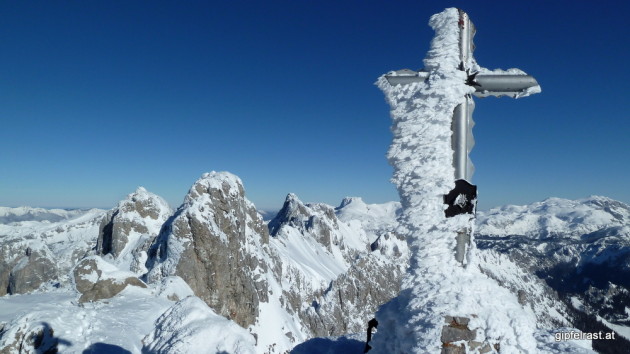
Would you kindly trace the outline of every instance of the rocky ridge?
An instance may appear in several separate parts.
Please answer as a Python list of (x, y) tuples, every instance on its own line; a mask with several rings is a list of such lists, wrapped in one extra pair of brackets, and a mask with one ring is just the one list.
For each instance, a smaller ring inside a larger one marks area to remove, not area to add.
[[(294, 194), (289, 194), (281, 210), (269, 224), (272, 248), (281, 255), (283, 276), (290, 279), (282, 292), (290, 309), (299, 316), (314, 336), (331, 336), (361, 332), (379, 305), (393, 297), (398, 292), (400, 278), (406, 267), (408, 256), (406, 242), (393, 232), (396, 208), (397, 203), (392, 203), (391, 207), (369, 206), (359, 198), (345, 199), (337, 209), (324, 204), (304, 204)], [(353, 219), (351, 209), (363, 210), (363, 219)], [(388, 220), (377, 225), (370, 225), (371, 220)], [(324, 245), (324, 250), (309, 245)]]

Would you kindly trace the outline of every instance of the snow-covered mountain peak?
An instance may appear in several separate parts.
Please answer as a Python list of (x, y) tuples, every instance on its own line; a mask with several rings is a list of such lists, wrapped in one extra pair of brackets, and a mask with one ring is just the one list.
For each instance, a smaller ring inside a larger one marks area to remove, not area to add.
[(289, 193), (286, 198), (282, 208), (268, 224), (270, 235), (275, 236), (283, 225), (289, 223), (294, 223), (302, 219), (309, 217), (309, 212), (303, 202), (293, 193)]
[(120, 213), (133, 214), (137, 215), (126, 215), (130, 218), (149, 218), (157, 221), (158, 232), (161, 225), (172, 212), (171, 208), (163, 198), (155, 194), (148, 191), (143, 187), (138, 187), (135, 192), (130, 194), (124, 199), (119, 202), (116, 209), (118, 209)]
[(148, 191), (143, 187), (138, 187), (135, 191), (122, 200), (102, 218), (99, 229), (96, 247), (97, 254), (110, 257), (121, 269), (128, 270), (141, 274), (145, 272), (144, 262), (147, 256), (146, 251), (150, 242), (158, 235), (163, 224), (172, 214), (172, 210), (166, 201), (159, 196)]
[(397, 215), (401, 210), (401, 206), (399, 202), (390, 202), (379, 204), (368, 204), (364, 202), (362, 198), (354, 197), (346, 197), (336, 209), (336, 214), (339, 220), (349, 223), (360, 223), (362, 228), (367, 231), (388, 230), (393, 231), (395, 227)]
[(211, 172), (203, 175), (192, 186), (183, 203), (176, 212), (164, 225), (160, 234), (151, 247), (147, 264), (149, 270), (147, 278), (150, 283), (158, 282), (166, 276), (175, 275), (182, 277), (196, 294), (220, 314), (234, 320), (240, 325), (246, 327), (255, 323), (258, 317), (259, 304), (267, 301), (267, 282), (266, 275), (269, 264), (268, 247), (269, 235), (262, 219), (251, 202), (245, 198), (243, 184), (239, 178), (229, 172)]

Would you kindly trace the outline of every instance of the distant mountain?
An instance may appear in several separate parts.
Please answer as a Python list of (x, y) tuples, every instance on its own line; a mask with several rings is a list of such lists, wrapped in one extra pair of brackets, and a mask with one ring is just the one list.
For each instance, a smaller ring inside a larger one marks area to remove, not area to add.
[(17, 207), (13, 208), (5, 207), (0, 207), (0, 224), (9, 224), (28, 221), (45, 222), (56, 222), (64, 220), (68, 220), (72, 218), (80, 215), (88, 211), (87, 209), (50, 209), (27, 207)]

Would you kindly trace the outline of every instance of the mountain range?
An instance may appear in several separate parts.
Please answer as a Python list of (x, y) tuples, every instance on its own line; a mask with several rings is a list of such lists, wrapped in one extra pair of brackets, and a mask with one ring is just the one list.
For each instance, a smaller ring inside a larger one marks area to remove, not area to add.
[[(380, 306), (397, 295), (409, 257), (407, 242), (396, 233), (400, 203), (367, 204), (359, 198), (346, 198), (336, 207), (320, 203), (304, 203), (295, 195), (289, 193), (281, 210), (267, 222), (245, 195), (244, 183), (236, 176), (225, 171), (204, 174), (191, 187), (182, 204), (174, 211), (162, 198), (140, 187), (111, 210), (74, 210), (27, 208), (0, 208), (0, 353), (35, 352), (102, 352), (163, 353), (207, 352), (249, 353), (324, 352), (324, 348), (352, 348), (361, 352), (367, 323)], [(477, 226), (475, 232), (476, 256), (482, 272), (506, 288), (535, 313), (539, 330), (537, 338), (541, 352), (589, 352), (591, 342), (577, 341), (556, 344), (550, 337), (563, 328), (616, 330), (618, 341), (592, 341), (593, 349), (609, 353), (628, 344), (623, 338), (630, 338), (630, 285), (629, 278), (630, 206), (601, 196), (575, 201), (553, 198), (527, 206), (508, 206), (477, 213)]]

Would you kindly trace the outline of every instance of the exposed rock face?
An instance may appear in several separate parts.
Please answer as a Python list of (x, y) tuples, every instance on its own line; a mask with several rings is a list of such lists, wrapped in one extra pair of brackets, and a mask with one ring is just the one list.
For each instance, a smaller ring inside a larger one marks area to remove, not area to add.
[(86, 258), (75, 267), (73, 273), (76, 290), (82, 295), (79, 299), (79, 303), (108, 299), (118, 294), (129, 285), (146, 288), (146, 285), (132, 274), (128, 272), (119, 271), (116, 267), (105, 262), (98, 256)]
[(20, 258), (12, 269), (9, 278), (7, 292), (13, 294), (25, 293), (36, 290), (44, 283), (51, 280), (56, 280), (58, 271), (53, 255), (44, 248), (38, 250), (34, 250), (27, 248), (24, 256)]
[(158, 281), (162, 276), (177, 275), (184, 279), (198, 297), (202, 299), (218, 313), (246, 327), (254, 323), (258, 315), (260, 302), (266, 302), (268, 297), (268, 285), (266, 279), (269, 235), (261, 217), (251, 202), (245, 199), (243, 185), (239, 178), (226, 172), (213, 172), (204, 175), (192, 186), (183, 204), (165, 226), (152, 248), (148, 263), (150, 270), (148, 276), (149, 282)]
[(120, 202), (117, 207), (109, 211), (102, 220), (99, 229), (96, 251), (101, 255), (111, 254), (112, 258), (119, 258), (127, 256), (147, 238), (156, 237), (162, 225), (172, 213), (167, 203), (160, 197), (147, 191), (143, 187), (139, 187), (136, 191)]
[(39, 244), (32, 245), (38, 248), (31, 248), (29, 242), (15, 242), (7, 241), (2, 244), (2, 251), (0, 251), (0, 295), (26, 293), (38, 289), (43, 283), (56, 280), (58, 277), (58, 270), (52, 253), (45, 245)]

